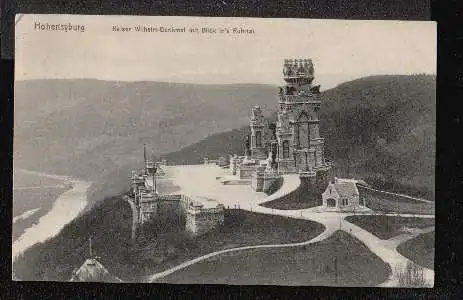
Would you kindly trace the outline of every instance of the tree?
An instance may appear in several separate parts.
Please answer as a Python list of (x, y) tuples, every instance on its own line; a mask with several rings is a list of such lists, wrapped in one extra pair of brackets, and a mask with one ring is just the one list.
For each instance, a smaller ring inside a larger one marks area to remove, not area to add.
[(424, 273), (424, 269), (411, 261), (407, 261), (405, 267), (400, 264), (395, 266), (395, 275), (398, 280), (399, 287), (424, 287), (425, 285)]

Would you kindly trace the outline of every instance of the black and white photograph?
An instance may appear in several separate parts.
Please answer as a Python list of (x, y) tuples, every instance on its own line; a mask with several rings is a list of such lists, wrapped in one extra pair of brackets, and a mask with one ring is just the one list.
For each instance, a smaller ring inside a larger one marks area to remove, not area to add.
[(15, 49), (12, 248), (12, 279), (16, 281), (38, 281), (248, 285), (430, 288), (434, 287), (436, 107), (436, 23), (431, 21), (404, 21), (255, 18), (16, 14)]

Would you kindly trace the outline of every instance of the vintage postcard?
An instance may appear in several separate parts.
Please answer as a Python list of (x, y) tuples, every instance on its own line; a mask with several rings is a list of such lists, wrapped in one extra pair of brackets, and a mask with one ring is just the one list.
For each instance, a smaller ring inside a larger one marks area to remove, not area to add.
[(41, 281), (88, 281), (250, 285), (422, 287), (434, 286), (436, 73), (436, 23), (432, 22), (129, 16), (43, 15), (16, 15), (15, 44), (14, 163), (12, 261), (14, 280)]

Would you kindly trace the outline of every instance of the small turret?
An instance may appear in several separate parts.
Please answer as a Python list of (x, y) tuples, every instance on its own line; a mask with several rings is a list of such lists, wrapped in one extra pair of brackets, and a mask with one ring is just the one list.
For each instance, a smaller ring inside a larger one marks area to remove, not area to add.
[(264, 117), (261, 108), (258, 106), (253, 106), (251, 109), (250, 123), (251, 135), (250, 147), (251, 157), (257, 159), (265, 159), (266, 157), (265, 153), (264, 132)]
[(283, 79), (289, 84), (304, 85), (311, 84), (314, 78), (314, 69), (313, 64), (311, 59), (285, 59), (283, 67)]

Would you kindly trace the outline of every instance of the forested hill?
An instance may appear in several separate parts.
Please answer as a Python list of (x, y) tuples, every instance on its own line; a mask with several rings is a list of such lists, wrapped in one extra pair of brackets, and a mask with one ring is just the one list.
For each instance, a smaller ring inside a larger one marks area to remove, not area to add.
[[(360, 177), (377, 186), (430, 198), (434, 198), (435, 131), (436, 117), (435, 76), (427, 75), (406, 76), (402, 75), (391, 75), (389, 76), (372, 76), (344, 83), (321, 94), (322, 104), (320, 116), (321, 124), (321, 135), (326, 139), (326, 155), (337, 162), (336, 173), (339, 176)], [(199, 142), (165, 156), (171, 163), (198, 163), (206, 155), (211, 158), (236, 153), (243, 153), (243, 136), (249, 133), (249, 127), (245, 126), (241, 128), (213, 135)], [(276, 110), (277, 99), (274, 95), (274, 110)]]

